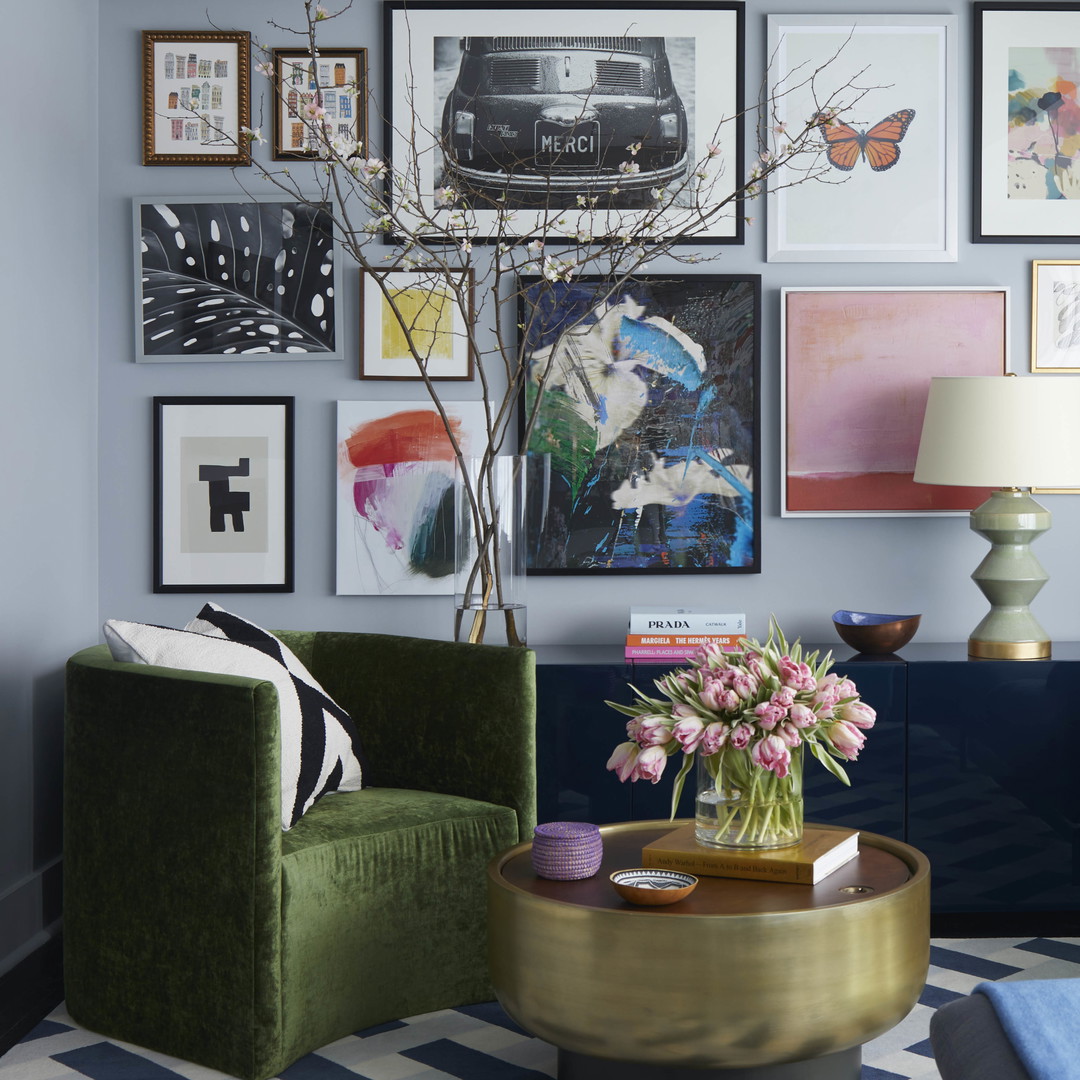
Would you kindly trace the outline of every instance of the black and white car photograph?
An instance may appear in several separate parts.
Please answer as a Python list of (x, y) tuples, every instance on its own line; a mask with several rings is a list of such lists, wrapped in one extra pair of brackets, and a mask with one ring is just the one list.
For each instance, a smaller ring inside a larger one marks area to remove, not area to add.
[[(744, 172), (743, 8), (737, 0), (672, 0), (660, 6), (642, 0), (584, 0), (576, 2), (461, 0), (452, 7), (436, 0), (387, 0), (386, 141), (388, 160), (417, 186), (417, 216), (454, 234), (468, 221), (470, 242), (532, 233), (545, 213), (566, 211), (568, 231), (584, 224), (587, 235), (616, 235), (633, 228), (648, 216), (660, 234), (693, 208), (701, 190), (718, 181), (726, 185)], [(708, 243), (742, 243), (744, 219), (735, 206), (704, 221), (698, 238)], [(467, 210), (467, 220), (451, 218)]]
[(507, 206), (575, 206), (580, 196), (608, 208), (635, 207), (655, 202), (655, 192), (684, 182), (691, 162), (688, 111), (681, 94), (693, 92), (694, 39), (623, 36), (503, 36), (436, 39), (436, 104), (443, 159), (441, 184), (475, 206), (502, 199)]

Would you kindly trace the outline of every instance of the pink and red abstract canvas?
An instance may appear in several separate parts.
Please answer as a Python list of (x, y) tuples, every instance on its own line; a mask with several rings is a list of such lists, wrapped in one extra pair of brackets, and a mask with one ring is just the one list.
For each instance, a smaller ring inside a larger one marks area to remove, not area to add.
[[(338, 405), (337, 444), (338, 495), (337, 506), (337, 595), (444, 595), (454, 591), (454, 483), (456, 454), (446, 426), (433, 405), (413, 402), (339, 401)], [(457, 444), (465, 455), (475, 454), (484, 445), (482, 404), (472, 401), (446, 403), (447, 421)]]
[(1005, 374), (1007, 350), (1007, 290), (1000, 288), (872, 288), (864, 289), (783, 289), (785, 473), (782, 510), (784, 515), (830, 516), (901, 515), (969, 511), (987, 498), (989, 490), (916, 484), (912, 479), (930, 380), (934, 376)]

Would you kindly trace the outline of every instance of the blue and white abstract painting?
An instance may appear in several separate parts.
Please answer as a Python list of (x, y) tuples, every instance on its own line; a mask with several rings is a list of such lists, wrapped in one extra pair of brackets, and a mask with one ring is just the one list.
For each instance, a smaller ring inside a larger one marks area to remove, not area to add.
[(760, 572), (760, 511), (756, 488), (760, 448), (758, 399), (760, 280), (757, 275), (646, 276), (614, 290), (599, 277), (567, 282), (524, 280), (520, 318), (530, 376), (525, 398), (526, 417), (536, 413), (529, 439), (529, 570), (533, 572), (611, 571), (622, 572)]

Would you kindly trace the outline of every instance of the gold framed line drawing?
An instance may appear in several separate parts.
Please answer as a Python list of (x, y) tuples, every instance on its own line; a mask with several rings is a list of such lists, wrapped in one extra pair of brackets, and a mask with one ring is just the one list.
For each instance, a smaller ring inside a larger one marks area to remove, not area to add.
[(1034, 373), (1080, 373), (1080, 260), (1032, 260), (1031, 351), (1030, 370)]

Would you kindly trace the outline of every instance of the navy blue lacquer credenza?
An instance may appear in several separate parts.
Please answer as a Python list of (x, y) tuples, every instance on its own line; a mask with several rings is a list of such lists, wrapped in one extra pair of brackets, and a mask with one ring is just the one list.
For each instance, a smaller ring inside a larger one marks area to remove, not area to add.
[[(858, 761), (846, 767), (852, 783), (846, 788), (810, 758), (804, 769), (807, 819), (876, 832), (906, 841), (924, 852), (931, 860), (934, 931), (940, 935), (1031, 933), (1061, 935), (1080, 933), (1080, 792), (1073, 741), (1080, 730), (1080, 643), (1055, 643), (1052, 659), (1041, 661), (970, 660), (964, 644), (912, 644), (893, 657), (862, 657), (839, 645), (835, 670), (852, 678), (879, 718)], [(539, 819), (606, 822), (667, 817), (670, 809), (671, 778), (665, 775), (658, 784), (623, 784), (604, 767), (611, 750), (625, 738), (625, 719), (603, 701), (631, 702), (630, 681), (647, 693), (666, 667), (628, 663), (616, 646), (538, 646), (538, 735)], [(693, 780), (689, 778), (678, 815), (692, 816)]]

